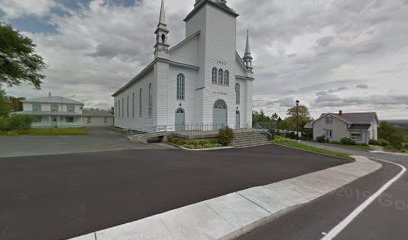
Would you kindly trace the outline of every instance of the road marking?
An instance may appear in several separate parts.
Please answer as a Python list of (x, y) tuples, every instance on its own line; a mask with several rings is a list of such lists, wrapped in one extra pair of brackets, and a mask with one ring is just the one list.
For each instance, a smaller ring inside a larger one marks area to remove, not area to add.
[(347, 226), (362, 212), (378, 197), (385, 191), (395, 182), (400, 178), (403, 176), (407, 169), (403, 166), (399, 164), (384, 160), (378, 159), (374, 159), (381, 161), (393, 164), (399, 166), (402, 170), (390, 180), (385, 184), (375, 193), (371, 196), (359, 206), (349, 215), (341, 222), (331, 230), (321, 240), (329, 240), (334, 238), (335, 237)]

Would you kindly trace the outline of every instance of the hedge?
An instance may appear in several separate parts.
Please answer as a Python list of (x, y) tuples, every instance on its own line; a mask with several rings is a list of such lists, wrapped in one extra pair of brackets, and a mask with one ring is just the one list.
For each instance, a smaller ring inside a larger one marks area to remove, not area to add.
[(27, 130), (31, 128), (32, 118), (33, 117), (27, 116), (14, 116), (10, 117), (6, 117), (0, 118), (0, 131), (20, 130)]

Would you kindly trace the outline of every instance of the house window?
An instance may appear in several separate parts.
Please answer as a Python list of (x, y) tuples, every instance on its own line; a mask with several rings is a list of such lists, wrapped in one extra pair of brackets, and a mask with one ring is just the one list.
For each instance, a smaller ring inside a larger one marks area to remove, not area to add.
[(185, 88), (185, 77), (182, 73), (178, 74), (177, 79), (177, 100), (184, 100)]
[(149, 100), (148, 105), (149, 103), (148, 108), (149, 116), (152, 116), (152, 112), (153, 102), (152, 104), (153, 99), (151, 98), (153, 98), (152, 93), (152, 85), (150, 82), (149, 86), (149, 90), (148, 95), (149, 99), (147, 100)]
[(75, 110), (75, 106), (73, 105), (67, 105), (67, 111), (70, 112), (74, 112)]
[(74, 123), (75, 121), (75, 117), (66, 117), (66, 122), (69, 123)]
[(91, 124), (91, 117), (87, 117), (87, 123), (90, 124)]
[(104, 117), (104, 123), (107, 123), (108, 122), (107, 117)]
[(34, 116), (33, 118), (33, 122), (36, 123), (40, 123), (41, 121), (41, 116)]
[(225, 70), (224, 75), (224, 85), (230, 86), (229, 85), (229, 71), (227, 70)]
[(240, 84), (236, 83), (235, 87), (236, 97), (236, 104), (239, 105), (240, 103)]
[(362, 141), (362, 133), (351, 133), (351, 139), (355, 141)]
[(135, 103), (135, 94), (133, 91), (132, 98), (132, 116), (134, 119), (135, 115), (135, 105), (134, 107)]
[(129, 96), (127, 96), (127, 101), (126, 105), (127, 111), (127, 118), (129, 118)]
[(41, 110), (41, 104), (33, 104), (33, 111), (36, 112), (40, 112)]
[(117, 101), (115, 101), (114, 112), (115, 116), (117, 116)]
[(218, 71), (218, 84), (222, 85), (223, 83), (223, 71), (224, 70), (220, 69)]
[(325, 132), (325, 136), (328, 138), (332, 138), (333, 134), (333, 131), (330, 129), (326, 129), (324, 130)]
[(326, 117), (325, 120), (326, 124), (333, 124), (333, 118), (331, 117)]
[(51, 111), (54, 112), (58, 112), (59, 108), (57, 104), (52, 104), (51, 107)]
[(217, 71), (218, 71), (216, 67), (213, 67), (212, 72), (212, 83), (217, 84)]
[(139, 117), (142, 117), (142, 88), (140, 88), (139, 95)]

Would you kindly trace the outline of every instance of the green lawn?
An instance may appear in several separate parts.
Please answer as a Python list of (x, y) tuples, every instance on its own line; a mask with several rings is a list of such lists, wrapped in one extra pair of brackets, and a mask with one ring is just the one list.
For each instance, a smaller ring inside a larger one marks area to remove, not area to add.
[(18, 131), (19, 130), (5, 131), (0, 131), (0, 135), (13, 136), (22, 135), (43, 136), (67, 135), (84, 135), (88, 134), (85, 128), (31, 128), (33, 129)]
[(280, 145), (297, 149), (305, 151), (312, 152), (316, 153), (330, 156), (343, 158), (349, 160), (353, 160), (353, 159), (350, 155), (343, 153), (325, 149), (320, 148), (299, 143), (295, 140), (290, 139), (281, 137), (280, 136), (276, 136), (274, 140), (274, 143)]
[(369, 145), (346, 145), (339, 143), (329, 143), (331, 144), (342, 147), (350, 148), (359, 150), (363, 150), (370, 151), (371, 149)]

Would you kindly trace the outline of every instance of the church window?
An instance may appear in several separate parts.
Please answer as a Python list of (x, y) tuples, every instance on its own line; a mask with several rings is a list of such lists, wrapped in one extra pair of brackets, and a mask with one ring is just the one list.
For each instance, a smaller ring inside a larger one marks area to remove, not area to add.
[(129, 96), (127, 96), (126, 109), (127, 107), (127, 118), (129, 118)]
[(150, 82), (149, 86), (149, 90), (148, 95), (149, 99), (148, 106), (148, 110), (149, 116), (152, 116), (152, 104), (153, 106), (152, 99), (152, 85)]
[(124, 98), (122, 98), (122, 118), (124, 118), (124, 108), (125, 110), (124, 104), (125, 100), (124, 102)]
[(240, 84), (236, 83), (235, 87), (236, 97), (236, 104), (239, 105), (240, 103)]
[(120, 118), (120, 98), (118, 101), (118, 105), (117, 109), (118, 108), (117, 110), (118, 114), (117, 112), (117, 117)]
[(139, 95), (139, 117), (142, 117), (142, 88), (140, 88)]
[(132, 98), (132, 116), (134, 119), (135, 115), (135, 94), (133, 91)]
[(161, 36), (162, 39), (162, 43), (165, 44), (165, 41), (166, 37), (163, 33)]
[(225, 70), (224, 75), (224, 85), (227, 85), (228, 87), (229, 83), (229, 71), (227, 70)]
[(184, 100), (185, 96), (185, 77), (181, 72), (177, 77), (177, 100)]
[(222, 85), (223, 83), (223, 70), (221, 69), (219, 69), (218, 78), (218, 84)]
[(213, 67), (212, 72), (212, 83), (217, 84), (217, 71), (218, 71), (216, 67)]

